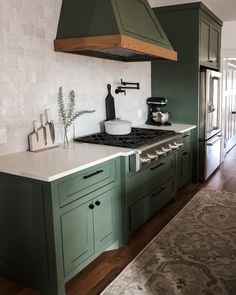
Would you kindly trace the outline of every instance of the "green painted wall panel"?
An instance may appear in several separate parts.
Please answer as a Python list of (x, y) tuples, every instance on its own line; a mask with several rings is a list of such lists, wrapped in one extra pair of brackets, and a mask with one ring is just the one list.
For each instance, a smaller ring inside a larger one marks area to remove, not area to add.
[(174, 123), (179, 123), (198, 124), (198, 94), (199, 84), (198, 79), (199, 75), (198, 68), (198, 48), (199, 20), (198, 12), (194, 10), (180, 11), (176, 12), (172, 11), (168, 13), (164, 12), (158, 12), (158, 9), (154, 9), (156, 14), (172, 45), (178, 53), (178, 62), (162, 62), (156, 61), (152, 62), (152, 95), (164, 97), (168, 99), (168, 103), (165, 109), (171, 112), (171, 121)]
[(193, 165), (193, 180), (197, 182), (198, 166), (198, 135), (199, 113), (199, 25), (199, 8), (190, 8), (188, 9), (186, 5), (183, 5), (183, 9), (165, 8), (155, 8), (154, 10), (173, 47), (175, 48), (178, 53), (178, 62), (174, 63), (170, 62), (162, 62), (156, 61), (152, 62), (152, 95), (164, 97), (168, 99), (168, 103), (164, 110), (171, 112), (171, 122), (176, 123), (183, 123), (197, 125), (196, 129), (192, 131)]

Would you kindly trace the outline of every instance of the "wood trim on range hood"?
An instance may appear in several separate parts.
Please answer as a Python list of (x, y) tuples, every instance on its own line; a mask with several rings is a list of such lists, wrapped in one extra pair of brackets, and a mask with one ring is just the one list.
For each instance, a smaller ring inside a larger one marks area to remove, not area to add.
[(124, 61), (143, 61), (159, 59), (163, 59), (177, 61), (177, 53), (173, 50), (159, 46), (155, 44), (147, 42), (128, 36), (120, 34), (114, 35), (106, 35), (102, 36), (82, 37), (78, 38), (58, 39), (54, 40), (54, 47), (55, 51), (63, 52), (67, 52), (90, 56), (99, 57)]

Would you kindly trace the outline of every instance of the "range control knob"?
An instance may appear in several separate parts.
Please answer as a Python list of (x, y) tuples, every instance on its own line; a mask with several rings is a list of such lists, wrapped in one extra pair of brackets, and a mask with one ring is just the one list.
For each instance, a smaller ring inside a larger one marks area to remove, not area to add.
[(153, 160), (157, 159), (158, 157), (158, 155), (156, 154), (147, 154), (148, 159)]
[(171, 151), (171, 148), (166, 148), (162, 147), (162, 151), (165, 153), (167, 153)]
[(182, 147), (183, 145), (183, 143), (180, 143), (174, 142), (175, 145), (179, 147)]
[(142, 164), (146, 164), (151, 162), (152, 161), (148, 158), (144, 157), (140, 157), (140, 160)]
[(165, 154), (165, 152), (161, 150), (156, 150), (156, 154), (157, 156), (161, 156)]
[(179, 146), (174, 143), (170, 143), (169, 146), (170, 149), (174, 150), (179, 148)]

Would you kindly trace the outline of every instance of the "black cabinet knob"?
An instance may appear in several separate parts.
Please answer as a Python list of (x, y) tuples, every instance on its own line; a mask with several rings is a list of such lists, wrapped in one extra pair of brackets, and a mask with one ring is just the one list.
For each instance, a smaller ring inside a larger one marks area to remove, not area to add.
[(89, 207), (90, 209), (94, 209), (94, 205), (92, 204), (90, 204)]
[(96, 206), (100, 206), (101, 202), (100, 204), (100, 201), (96, 201), (95, 204)]

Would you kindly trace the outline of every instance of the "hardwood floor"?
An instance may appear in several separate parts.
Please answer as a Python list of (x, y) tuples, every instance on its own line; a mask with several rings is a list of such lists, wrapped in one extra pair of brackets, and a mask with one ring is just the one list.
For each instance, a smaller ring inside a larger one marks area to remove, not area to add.
[[(236, 192), (236, 148), (233, 148), (227, 155), (223, 164), (205, 184), (191, 184), (186, 186), (179, 191), (176, 202), (169, 204), (137, 231), (134, 234), (128, 246), (116, 250), (105, 252), (83, 270), (66, 285), (66, 295), (96, 295), (100, 293), (122, 270), (163, 228), (190, 200), (202, 187), (207, 187), (212, 189)], [(0, 278), (0, 295), (39, 295), (38, 293), (13, 282)]]
[(236, 192), (236, 147), (232, 148), (234, 149), (231, 149), (225, 158), (224, 162), (221, 166), (208, 181), (206, 185), (207, 187), (222, 191), (226, 190), (224, 191)]

